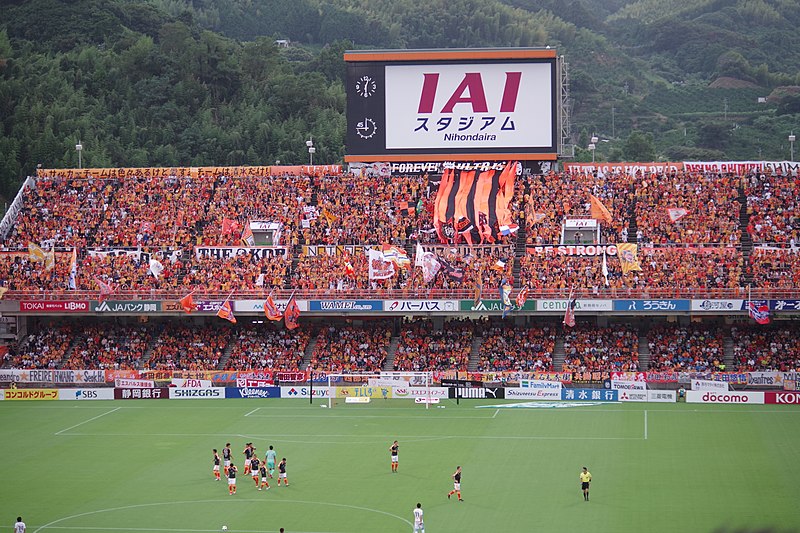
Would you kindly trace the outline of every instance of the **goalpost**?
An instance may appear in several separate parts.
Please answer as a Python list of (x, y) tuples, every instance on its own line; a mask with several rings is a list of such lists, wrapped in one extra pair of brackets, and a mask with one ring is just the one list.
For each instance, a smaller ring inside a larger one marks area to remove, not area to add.
[[(328, 407), (332, 408), (337, 404), (337, 400), (344, 400), (344, 403), (369, 403), (374, 399), (386, 400), (391, 398), (414, 399), (421, 398), (427, 410), (434, 400), (431, 394), (431, 388), (433, 381), (432, 372), (382, 372), (378, 373), (331, 373), (327, 375), (328, 397)], [(405, 395), (399, 396), (394, 394), (397, 389), (406, 391)]]

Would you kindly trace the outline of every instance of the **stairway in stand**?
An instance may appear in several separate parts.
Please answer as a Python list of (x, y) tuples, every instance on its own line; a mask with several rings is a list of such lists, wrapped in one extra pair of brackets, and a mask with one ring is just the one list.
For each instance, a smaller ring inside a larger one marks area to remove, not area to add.
[(395, 335), (391, 338), (389, 346), (387, 350), (387, 356), (382, 369), (386, 372), (393, 371), (394, 369), (394, 362), (396, 354), (397, 349), (399, 345), (400, 339), (400, 335)]
[(648, 339), (646, 333), (640, 331), (639, 340), (639, 350), (638, 354), (639, 360), (639, 370), (643, 372), (648, 370), (650, 362), (650, 353)]
[(564, 342), (564, 337), (561, 335), (557, 335), (554, 347), (553, 354), (553, 364), (552, 366), (553, 370), (558, 372), (562, 371), (565, 359)]
[(475, 336), (472, 342), (470, 356), (468, 362), (468, 371), (472, 372), (477, 371), (480, 360), (480, 348), (483, 341), (483, 337)]
[(311, 362), (312, 358), (317, 342), (317, 335), (313, 335), (310, 340), (304, 352), (304, 357), (302, 362), (300, 366), (301, 369), (307, 369)]
[(740, 184), (739, 189), (740, 215), (739, 213), (741, 238), (742, 267), (742, 275), (741, 286), (746, 287), (752, 285), (752, 276), (749, 269), (749, 263), (753, 248), (753, 243), (750, 235), (747, 229), (749, 225), (750, 216), (747, 209), (747, 199), (745, 194), (744, 187)]
[(516, 232), (516, 238), (514, 254), (514, 263), (512, 269), (512, 274), (514, 278), (514, 288), (521, 288), (521, 264), (520, 262), (521, 258), (525, 256), (527, 252), (526, 247), (526, 226), (524, 220), (521, 220), (522, 224), (520, 224), (518, 232)]

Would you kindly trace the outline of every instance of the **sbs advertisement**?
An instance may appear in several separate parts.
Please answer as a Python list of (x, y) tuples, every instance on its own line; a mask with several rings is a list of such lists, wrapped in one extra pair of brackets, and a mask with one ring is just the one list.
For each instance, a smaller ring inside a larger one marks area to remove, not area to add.
[(90, 388), (88, 389), (59, 389), (59, 400), (114, 400), (114, 388)]
[(731, 404), (765, 404), (765, 392), (734, 392), (702, 391), (692, 390), (686, 392), (686, 403), (693, 403)]
[(523, 388), (505, 388), (505, 399), (544, 400), (561, 400), (561, 389), (545, 389)]

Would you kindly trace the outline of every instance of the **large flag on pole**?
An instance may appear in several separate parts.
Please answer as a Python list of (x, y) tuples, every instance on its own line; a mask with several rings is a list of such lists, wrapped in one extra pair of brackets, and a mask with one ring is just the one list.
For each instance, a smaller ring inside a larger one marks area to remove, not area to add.
[(96, 282), (99, 288), (100, 292), (99, 300), (104, 301), (107, 297), (115, 292), (115, 288), (112, 284), (104, 282), (98, 278), (95, 278), (95, 282)]
[(164, 267), (162, 263), (156, 259), (151, 258), (149, 261), (149, 271), (156, 279), (160, 279), (160, 277), (164, 270)]
[(609, 224), (614, 220), (611, 213), (596, 196), (590, 194), (591, 210), (591, 217)]
[(624, 275), (631, 271), (642, 271), (638, 258), (638, 245), (631, 243), (619, 243), (617, 246), (622, 273)]
[(198, 309), (193, 300), (193, 295), (195, 291), (192, 291), (179, 300), (180, 304), (182, 308), (186, 313), (190, 313)]
[(295, 298), (294, 291), (290, 297), (290, 298), (285, 311), (284, 312), (284, 319), (285, 327), (290, 330), (293, 330), (299, 327), (300, 310)]
[(753, 319), (759, 324), (765, 325), (770, 323), (770, 316), (769, 309), (767, 304), (763, 302), (758, 302), (748, 301), (748, 310), (749, 316)]
[(510, 296), (513, 288), (511, 284), (505, 278), (501, 281), (500, 288), (500, 296), (503, 306), (502, 318), (504, 319), (507, 315), (513, 308)]
[(571, 288), (563, 320), (563, 324), (569, 327), (573, 327), (576, 325), (575, 314), (576, 300), (574, 294), (574, 290)]
[(223, 303), (217, 313), (217, 316), (230, 322), (236, 325), (237, 321), (233, 313), (232, 306), (229, 299), (230, 295)]
[(279, 310), (272, 297), (272, 290), (266, 300), (264, 304), (264, 311), (267, 318), (272, 321), (279, 321), (283, 318), (283, 314)]
[(527, 300), (527, 297), (530, 289), (526, 286), (521, 289), (516, 298), (516, 303), (518, 308), (521, 309), (523, 308)]
[(45, 261), (45, 256), (46, 254), (44, 250), (33, 242), (29, 242), (28, 246), (29, 256), (29, 261), (34, 262), (41, 262)]
[(676, 222), (680, 219), (688, 214), (688, 211), (684, 208), (667, 208), (668, 216), (672, 222)]
[(255, 245), (254, 235), (250, 227), (250, 223), (251, 222), (247, 221), (242, 232), (241, 236), (241, 240), (244, 246), (248, 246), (251, 247)]

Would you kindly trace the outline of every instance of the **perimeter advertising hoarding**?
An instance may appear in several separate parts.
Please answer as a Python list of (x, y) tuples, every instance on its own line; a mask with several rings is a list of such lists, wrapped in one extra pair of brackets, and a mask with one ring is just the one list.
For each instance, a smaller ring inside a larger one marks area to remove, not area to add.
[(556, 158), (558, 131), (557, 105), (559, 92), (556, 50), (528, 49), (477, 49), (473, 50), (428, 50), (348, 51), (344, 56), (347, 66), (347, 162), (517, 160), (551, 160)]
[(686, 403), (706, 403), (729, 404), (765, 404), (765, 392), (740, 392), (736, 391), (724, 392), (700, 391), (691, 390), (686, 392)]

